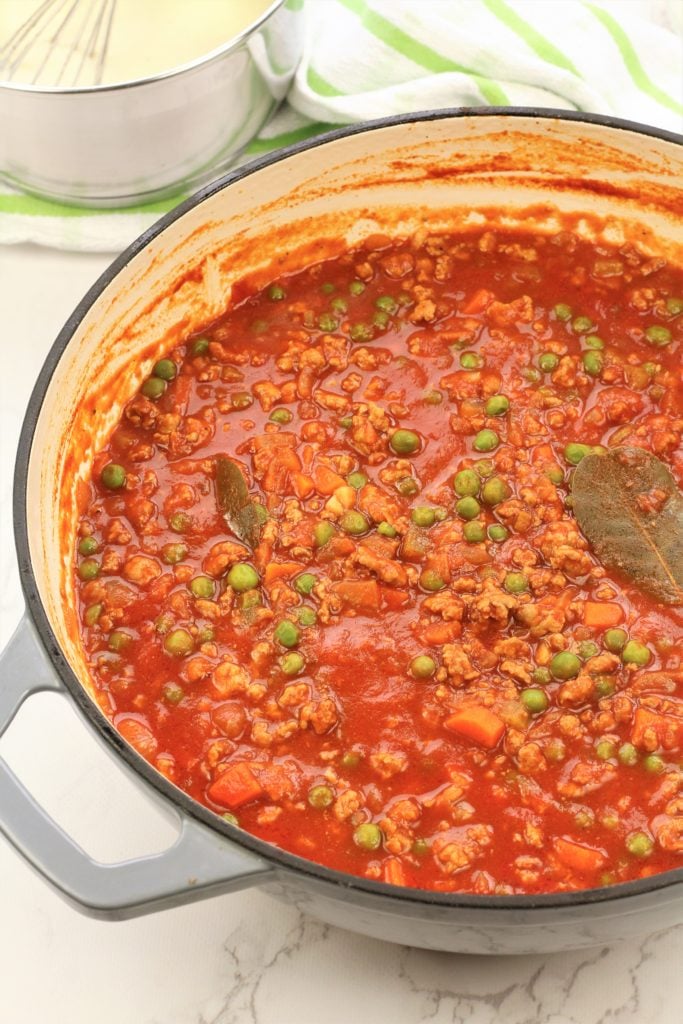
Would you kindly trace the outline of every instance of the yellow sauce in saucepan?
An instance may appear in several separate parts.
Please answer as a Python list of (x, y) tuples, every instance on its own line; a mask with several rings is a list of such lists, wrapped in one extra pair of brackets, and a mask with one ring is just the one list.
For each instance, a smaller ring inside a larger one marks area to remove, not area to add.
[[(0, 0), (0, 81), (46, 86), (83, 87), (112, 84), (156, 75), (195, 60), (228, 42), (257, 20), (274, 0), (48, 0)], [(36, 21), (9, 55), (6, 43), (33, 16)], [(108, 42), (100, 78), (99, 61), (108, 29)], [(2, 66), (9, 59), (14, 67)]]

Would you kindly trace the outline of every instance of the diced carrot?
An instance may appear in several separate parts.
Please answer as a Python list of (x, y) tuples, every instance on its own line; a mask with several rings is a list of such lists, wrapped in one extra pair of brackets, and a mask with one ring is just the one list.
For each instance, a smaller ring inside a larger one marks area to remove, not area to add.
[(383, 869), (383, 880), (388, 883), (399, 886), (405, 886), (407, 882), (405, 871), (403, 865), (400, 860), (392, 857), (385, 861)]
[(289, 578), (295, 574), (302, 571), (303, 567), (300, 563), (292, 562), (284, 562), (280, 563), (274, 562), (270, 562), (266, 567), (264, 573), (264, 583), (268, 585), (272, 584), (275, 580), (283, 578)]
[(247, 762), (238, 762), (230, 765), (212, 784), (207, 791), (211, 800), (220, 805), (233, 809), (237, 808), (263, 794), (263, 789)]
[(631, 734), (631, 741), (635, 746), (642, 747), (652, 750), (652, 745), (648, 742), (651, 736), (656, 739), (657, 745), (667, 750), (675, 749), (683, 744), (683, 718), (673, 713), (659, 713), (645, 707), (638, 707), (635, 713)]
[(409, 600), (409, 594), (403, 590), (399, 590), (388, 587), (381, 587), (381, 594), (384, 605), (391, 610), (398, 609), (405, 606)]
[(428, 646), (437, 646), (450, 642), (460, 634), (460, 626), (456, 623), (435, 623), (427, 626), (420, 630), (419, 635), (422, 641)]
[(156, 755), (158, 747), (157, 740), (147, 725), (135, 718), (124, 718), (116, 721), (117, 729), (127, 742), (135, 748), (146, 759), (150, 760)]
[(323, 495), (332, 495), (338, 487), (345, 486), (346, 482), (343, 477), (338, 474), (325, 465), (318, 465), (314, 471), (313, 477), (317, 491)]
[(379, 586), (376, 580), (343, 580), (332, 585), (330, 589), (340, 597), (347, 605), (356, 610), (366, 612), (373, 612), (379, 609), (380, 593)]
[(320, 549), (318, 556), (319, 562), (328, 562), (336, 559), (345, 557), (354, 552), (356, 548), (355, 544), (349, 537), (337, 535), (332, 537), (330, 541)]
[(611, 602), (600, 602), (586, 601), (584, 605), (584, 625), (596, 628), (608, 628), (618, 625), (623, 619), (623, 612), (621, 608), (617, 603)]
[(314, 483), (311, 477), (305, 474), (298, 472), (291, 473), (291, 479), (295, 494), (299, 499), (303, 499), (309, 496), (314, 491)]
[(268, 448), (295, 447), (299, 443), (299, 439), (295, 433), (278, 431), (255, 436), (252, 440), (252, 445), (255, 452)]
[(273, 450), (272, 457), (263, 479), (262, 484), (264, 490), (279, 494), (284, 494), (290, 473), (299, 471), (301, 467), (300, 461), (295, 451), (289, 448), (281, 447)]
[(461, 312), (469, 315), (482, 312), (494, 298), (494, 294), (486, 289), (478, 289), (468, 300), (466, 304), (462, 307)]
[(473, 706), (463, 708), (450, 716), (444, 724), (447, 729), (488, 748), (494, 748), (505, 731), (505, 724), (498, 716), (483, 706)]
[(603, 868), (606, 862), (606, 855), (600, 850), (562, 838), (557, 838), (554, 842), (554, 849), (560, 861), (567, 867), (580, 874), (591, 874)]
[(538, 465), (551, 464), (556, 465), (556, 458), (552, 448), (549, 444), (540, 444), (533, 447), (532, 449), (531, 460), (534, 465)]

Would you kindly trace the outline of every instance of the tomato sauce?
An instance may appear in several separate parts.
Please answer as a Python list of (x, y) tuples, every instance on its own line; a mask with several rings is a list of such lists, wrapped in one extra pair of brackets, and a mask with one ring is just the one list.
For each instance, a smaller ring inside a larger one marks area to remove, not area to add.
[(683, 273), (630, 247), (601, 249), (567, 233), (550, 238), (516, 234), (427, 235), (405, 240), (374, 239), (364, 247), (310, 267), (239, 301), (208, 331), (171, 350), (127, 406), (107, 448), (97, 456), (81, 521), (75, 569), (84, 647), (100, 703), (122, 735), (173, 783), (241, 828), (297, 855), (358, 875), (438, 891), (525, 893), (571, 890), (632, 879), (678, 866), (683, 852), (683, 686), (681, 606), (661, 604), (597, 562), (572, 513), (571, 475), (585, 454), (630, 444), (658, 455), (681, 484)]

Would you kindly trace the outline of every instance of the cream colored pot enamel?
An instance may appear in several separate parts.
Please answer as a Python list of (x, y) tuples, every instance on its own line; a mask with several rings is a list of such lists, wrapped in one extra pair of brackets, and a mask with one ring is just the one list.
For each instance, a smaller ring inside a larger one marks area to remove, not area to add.
[(569, 226), (590, 238), (633, 242), (683, 264), (683, 158), (680, 146), (628, 130), (590, 123), (524, 116), (472, 115), (392, 124), (346, 136), (290, 155), (224, 185), (176, 219), (128, 260), (88, 309), (59, 360), (42, 405), (32, 447), (27, 494), (31, 562), (41, 598), (58, 641), (84, 687), (90, 688), (76, 619), (73, 566), (80, 489), (89, 476), (94, 453), (106, 443), (124, 406), (158, 358), (188, 333), (203, 329), (227, 309), (234, 284), (248, 275), (262, 281), (332, 253), (371, 234), (405, 235), (427, 225), (432, 231), (506, 225), (556, 232)]

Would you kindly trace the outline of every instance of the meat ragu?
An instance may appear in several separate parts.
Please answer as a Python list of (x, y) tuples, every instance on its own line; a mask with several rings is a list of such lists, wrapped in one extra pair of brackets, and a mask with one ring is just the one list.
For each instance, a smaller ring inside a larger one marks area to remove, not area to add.
[(108, 446), (96, 458), (75, 559), (83, 642), (101, 706), (127, 741), (174, 784), (240, 828), (302, 857), (368, 878), (431, 890), (505, 894), (574, 890), (625, 881), (678, 866), (683, 852), (683, 684), (681, 608), (660, 604), (598, 563), (572, 514), (571, 474), (585, 454), (630, 444), (659, 456), (681, 485), (683, 273), (632, 248), (601, 249), (568, 233), (552, 237), (497, 233), (430, 236), (363, 247), (279, 280), (230, 309), (211, 329), (170, 351), (126, 408)]

